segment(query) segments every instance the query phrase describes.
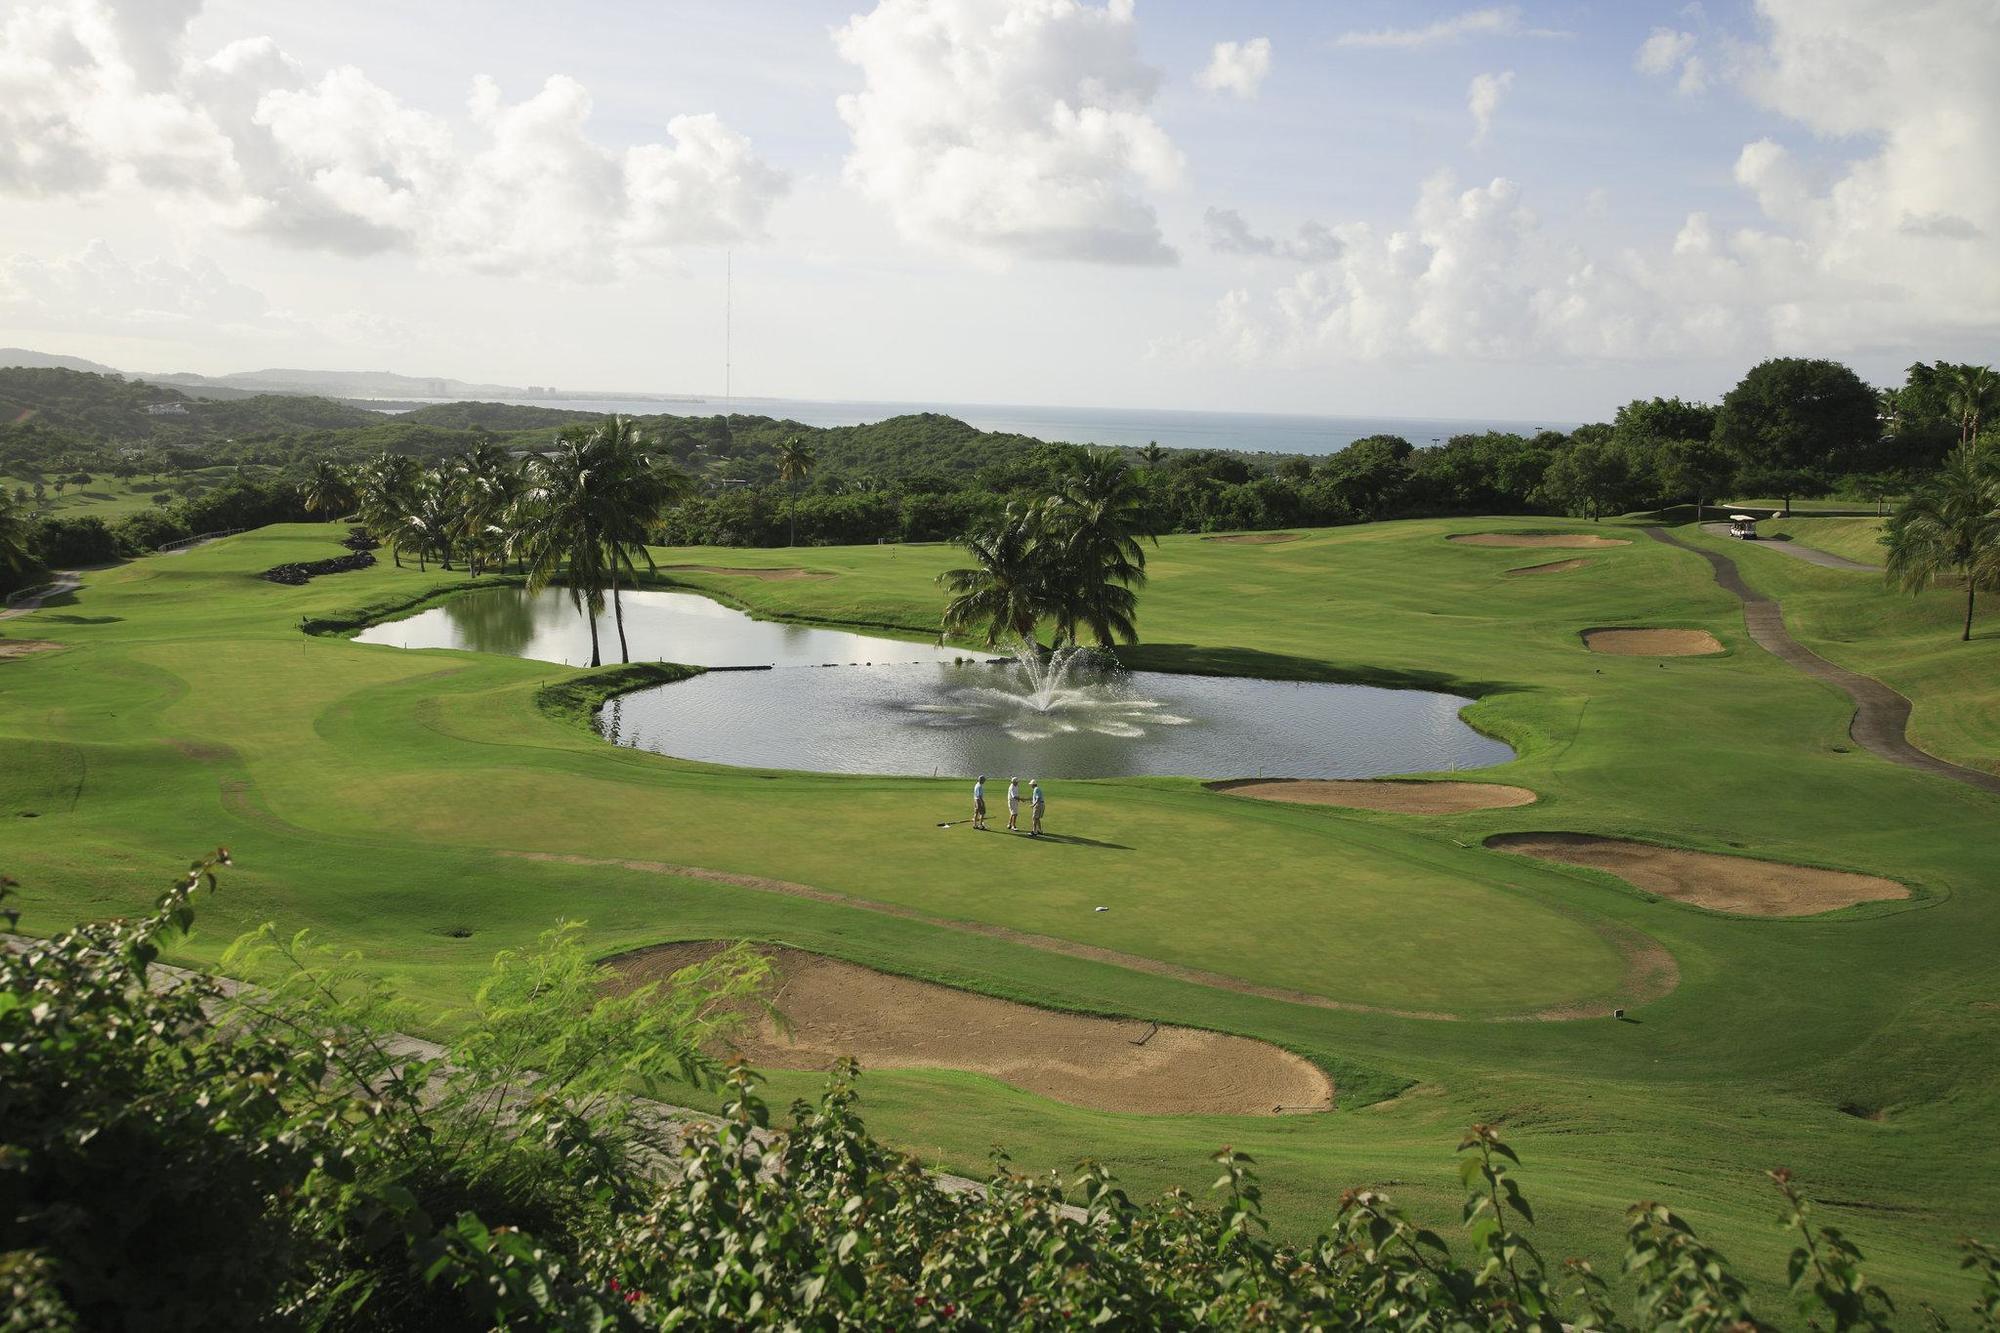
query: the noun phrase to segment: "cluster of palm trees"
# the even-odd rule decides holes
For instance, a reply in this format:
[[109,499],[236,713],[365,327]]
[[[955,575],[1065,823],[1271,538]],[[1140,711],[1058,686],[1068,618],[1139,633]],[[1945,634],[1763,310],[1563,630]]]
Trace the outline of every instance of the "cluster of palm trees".
[[646,543],[666,511],[693,492],[686,474],[649,454],[650,443],[630,418],[614,417],[591,427],[565,430],[550,449],[520,462],[490,443],[478,445],[428,469],[410,456],[383,453],[350,473],[323,462],[308,481],[304,501],[308,510],[330,516],[353,513],[366,530],[389,548],[399,567],[406,554],[450,568],[456,559],[474,576],[512,564],[535,591],[560,581],[572,603],[590,622],[592,667],[602,664],[597,621],[608,602],[614,613],[621,661],[630,661],[620,593],[637,582],[639,562],[653,567]]
[[1962,642],[1971,638],[1975,597],[1979,591],[2000,591],[2000,448],[1977,440],[1977,415],[1973,417],[1970,434],[1948,458],[1938,473],[1920,488],[1890,521],[1886,538],[1888,549],[1886,572],[1889,581],[1911,592],[1920,592],[1945,576],[1963,580],[1966,596]]
[[942,616],[945,630],[956,633],[983,632],[988,647],[1013,639],[1040,648],[1039,628],[1049,626],[1053,648],[1082,645],[1086,635],[1100,647],[1136,642],[1136,589],[1145,582],[1145,543],[1155,537],[1139,483],[1117,451],[1095,448],[1076,457],[1055,493],[1033,504],[1010,504],[996,525],[959,539],[974,563],[938,576],[950,596]]

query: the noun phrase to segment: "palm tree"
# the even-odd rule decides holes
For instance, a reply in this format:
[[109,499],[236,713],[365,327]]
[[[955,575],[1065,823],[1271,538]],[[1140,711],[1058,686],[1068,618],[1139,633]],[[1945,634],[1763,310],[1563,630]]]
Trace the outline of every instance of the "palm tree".
[[403,531],[405,518],[411,513],[422,469],[413,457],[384,452],[361,467],[357,490],[358,512],[362,525],[378,540],[389,544],[397,567],[401,566],[401,551],[396,539]]
[[443,569],[450,570],[453,550],[453,534],[459,524],[458,506],[447,473],[434,471],[424,476],[392,540],[392,546],[407,544],[418,552],[421,571],[425,568],[426,557],[433,554],[439,556]]
[[1077,643],[1079,627],[1088,630],[1101,648],[1136,640],[1134,589],[1146,581],[1144,541],[1152,537],[1141,488],[1123,457],[1112,449],[1094,449],[1077,457],[1057,492],[1040,507],[1036,535],[1037,560],[1047,568],[1055,591],[1057,642]]
[[2000,589],[2000,463],[1988,449],[1964,443],[1949,456],[1940,470],[1889,522],[1886,578],[1906,590],[1917,594],[1944,574],[1960,575],[1965,579],[1966,603],[1962,641],[1970,640],[1976,592]]
[[1030,514],[1010,504],[998,524],[989,531],[970,533],[958,541],[975,562],[970,566],[945,572],[936,579],[951,595],[944,609],[942,623],[947,632],[966,632],[984,624],[986,647],[995,647],[1007,636],[1038,647],[1034,632],[1048,605],[1046,585],[1036,558],[1034,524]]
[[789,545],[796,545],[797,492],[800,484],[809,476],[817,462],[816,456],[803,436],[791,436],[778,449],[778,476],[792,487],[791,517]]
[[523,498],[534,515],[534,524],[520,534],[520,554],[527,569],[529,590],[538,591],[562,577],[574,607],[587,618],[591,634],[591,667],[602,665],[597,620],[604,607],[607,580],[603,562],[604,548],[598,492],[604,481],[592,437],[571,431],[564,434],[548,454],[534,459],[530,483]]
[[635,550],[651,570],[653,564],[647,543],[665,510],[692,494],[693,484],[687,476],[666,462],[654,460],[646,452],[647,442],[632,419],[619,416],[604,421],[593,437],[610,484],[603,488],[602,532],[622,663],[631,661],[622,615],[620,572],[637,581]]
[[524,487],[520,475],[506,451],[489,442],[483,442],[455,456],[450,463],[450,482],[458,507],[456,527],[461,549],[465,550],[469,572],[477,578],[489,561],[502,557],[506,536],[505,523],[509,512]]
[[1978,436],[1982,415],[2000,405],[2000,378],[1987,366],[1958,365],[1949,370],[1946,390],[1948,406],[1960,415],[1960,445],[1970,444]]
[[1149,469],[1156,469],[1167,453],[1156,441],[1149,441],[1145,447],[1137,451],[1139,455],[1145,462]]
[[356,502],[356,489],[346,470],[330,460],[321,460],[316,464],[303,493],[302,500],[306,512],[322,514],[331,519],[352,511]]
[[1900,429],[1903,411],[1900,390],[1893,388],[1884,388],[1877,391],[1876,396],[1878,418],[1885,434],[1893,436]]

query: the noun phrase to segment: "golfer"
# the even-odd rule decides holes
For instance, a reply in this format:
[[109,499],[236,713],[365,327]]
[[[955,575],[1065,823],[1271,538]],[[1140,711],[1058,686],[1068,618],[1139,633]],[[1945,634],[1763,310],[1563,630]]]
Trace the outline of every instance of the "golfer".
[[1045,803],[1043,792],[1037,781],[1031,780],[1031,836],[1041,837]]
[[1020,801],[1019,781],[1017,777],[1012,777],[1009,782],[1006,795],[1008,818],[1007,828],[1009,832],[1018,831],[1017,825]]
[[973,807],[972,828],[980,830],[986,829],[986,805],[984,795],[984,778],[982,774],[976,779],[973,790]]

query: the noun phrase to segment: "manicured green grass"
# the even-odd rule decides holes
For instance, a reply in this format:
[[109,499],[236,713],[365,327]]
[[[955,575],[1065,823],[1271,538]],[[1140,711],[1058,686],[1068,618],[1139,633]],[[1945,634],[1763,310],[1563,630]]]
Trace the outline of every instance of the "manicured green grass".
[[[284,526],[94,574],[81,594],[0,632],[62,641],[68,650],[0,664],[0,867],[24,882],[25,929],[137,905],[181,857],[220,840],[239,858],[185,956],[212,960],[235,932],[269,919],[356,949],[446,1026],[493,952],[575,917],[604,952],[675,938],[758,937],[1043,1004],[1213,1026],[1277,1041],[1325,1064],[1342,1088],[1337,1113],[1269,1120],[1122,1116],[1078,1110],[969,1075],[897,1070],[864,1078],[870,1123],[938,1163],[976,1172],[995,1141],[1031,1167],[1101,1157],[1137,1189],[1206,1185],[1203,1154],[1225,1141],[1258,1157],[1281,1231],[1309,1230],[1348,1185],[1383,1182],[1432,1222],[1456,1215],[1449,1152],[1467,1122],[1498,1121],[1526,1157],[1545,1252],[1609,1257],[1624,1204],[1667,1198],[1744,1265],[1779,1274],[1784,1246],[1761,1169],[1787,1163],[1902,1294],[1960,1304],[1951,1240],[1964,1230],[2000,1236],[1994,933],[2000,926],[1989,831],[2000,801],[1857,751],[1842,700],[1756,649],[1704,562],[1616,523],[1564,525],[1632,540],[1621,548],[1557,551],[1453,546],[1446,534],[1552,526],[1500,518],[1355,526],[1261,547],[1166,538],[1155,552],[1134,666],[1437,686],[1477,697],[1468,717],[1518,747],[1517,761],[1482,774],[1540,792],[1537,805],[1440,819],[1279,806],[1216,795],[1182,779],[1062,783],[1055,829],[1090,842],[1037,844],[934,827],[965,803],[959,782],[745,772],[613,748],[534,703],[560,666],[301,635],[301,621],[424,598],[464,576],[389,565],[288,589],[252,577],[268,565],[336,554],[337,525]],[[1964,762],[1994,761],[1993,634],[1956,657],[1940,631],[1941,604],[1727,542],[1752,580],[1784,597],[1795,633],[1918,698],[1919,739]],[[1892,875],[1916,898],[1797,921],[1734,919],[1646,897],[1605,876],[1483,851],[1489,833],[1568,828]],[[936,632],[936,575],[956,553],[921,547],[653,552],[660,564],[818,568],[833,579],[784,582],[669,570],[670,576],[758,612]],[[947,920],[1008,926],[1329,997],[1349,1010],[1291,1004],[1079,959],[930,923],[649,870],[520,858],[515,852],[654,862],[787,880]],[[1495,1021],[1621,995],[1621,958],[1595,926],[1640,930],[1675,955],[1680,986],[1626,1021]],[[1588,653],[1577,632],[1617,624],[1708,628],[1730,651],[1708,658],[1617,658]],[[1508,577],[1507,570],[1576,555],[1589,563],[1567,573]],[[774,1096],[810,1090],[812,1075],[779,1074]]]
[[1796,518],[1785,520],[1767,520],[1759,526],[1765,537],[1788,539],[1862,563],[1880,566],[1887,560],[1882,538],[1888,524],[1885,518]]
[[[233,464],[162,475],[158,480],[145,476],[121,479],[107,474],[94,474],[90,484],[67,486],[59,498],[55,492],[52,472],[45,480],[45,505],[30,508],[35,515],[65,518],[95,516],[109,523],[155,508],[154,496],[165,495],[171,500],[179,497],[174,485],[188,479],[206,490],[225,484],[240,472]],[[261,480],[275,474],[275,469],[253,464],[240,469],[242,475]],[[32,492],[32,482],[15,476],[0,477],[9,496],[25,483]]]

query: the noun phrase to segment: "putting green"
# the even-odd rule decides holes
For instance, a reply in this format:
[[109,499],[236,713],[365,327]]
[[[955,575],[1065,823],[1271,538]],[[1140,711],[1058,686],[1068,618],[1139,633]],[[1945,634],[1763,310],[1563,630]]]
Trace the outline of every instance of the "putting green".
[[[960,782],[740,772],[614,748],[534,707],[538,688],[572,673],[546,664],[303,636],[300,620],[424,598],[464,576],[382,566],[289,589],[253,577],[269,565],[336,554],[332,525],[289,525],[90,575],[85,588],[0,632],[68,646],[0,665],[0,867],[23,881],[26,930],[136,907],[186,854],[226,841],[240,860],[183,958],[212,961],[235,932],[269,919],[361,950],[392,983],[448,1019],[488,959],[568,916],[607,954],[670,940],[748,936],[1041,1005],[1209,1027],[1274,1042],[1321,1064],[1342,1090],[1340,1112],[1292,1119],[1126,1117],[1054,1103],[973,1073],[882,1071],[863,1081],[872,1125],[938,1163],[976,1172],[995,1140],[1032,1168],[1098,1154],[1138,1189],[1206,1185],[1202,1155],[1224,1140],[1257,1156],[1281,1232],[1318,1225],[1341,1187],[1386,1179],[1427,1220],[1455,1213],[1446,1160],[1465,1122],[1498,1120],[1527,1157],[1546,1252],[1606,1257],[1625,1203],[1666,1197],[1743,1264],[1778,1272],[1784,1247],[1759,1170],[1784,1161],[1817,1196],[1855,1202],[1837,1221],[1871,1252],[1871,1272],[1910,1295],[1958,1301],[1951,1236],[2000,1233],[2000,1059],[1989,941],[2000,922],[1980,835],[2000,810],[1992,797],[1855,752],[1840,699],[1755,648],[1703,561],[1612,523],[1573,530],[1633,540],[1556,579],[1510,579],[1519,551],[1443,542],[1449,532],[1548,531],[1549,520],[1362,525],[1259,546],[1169,537],[1156,550],[1133,666],[1437,687],[1477,697],[1468,719],[1514,744],[1518,760],[1471,776],[1535,790],[1534,806],[1423,817],[1240,800],[1170,779],[1060,784],[1052,807],[1057,843],[937,830],[967,799]],[[1992,714],[1996,638],[1959,646],[1937,633],[1951,593],[1889,603],[1868,580],[1747,555],[1808,641],[1832,626],[1854,638],[1825,652],[1899,684],[1961,762],[1993,762]],[[1796,922],[1730,920],[1480,846],[1489,834],[1553,828],[1882,874],[1913,886],[1914,898]],[[944,546],[655,553],[660,564],[816,572],[813,580],[678,569],[670,577],[760,612],[934,635]],[[1577,625],[1698,626],[1731,651],[1667,662],[1577,652]],[[806,1090],[811,1075],[778,1073],[773,1096]],[[1574,1019],[1622,1002],[1637,1022]],[[1872,637],[1869,616],[1897,610],[1891,636]]]

